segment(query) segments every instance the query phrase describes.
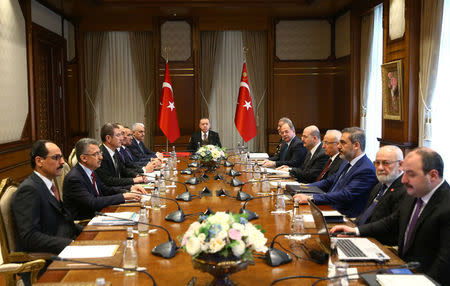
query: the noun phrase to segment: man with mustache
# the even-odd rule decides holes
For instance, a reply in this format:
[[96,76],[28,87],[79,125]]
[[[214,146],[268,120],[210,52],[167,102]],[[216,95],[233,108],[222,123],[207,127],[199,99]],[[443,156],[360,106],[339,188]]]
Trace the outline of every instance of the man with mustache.
[[82,228],[74,223],[72,216],[61,200],[58,192],[52,180],[61,174],[62,167],[65,161],[58,146],[50,141],[40,140],[32,144],[30,160],[33,173],[26,179],[22,183],[14,194],[11,203],[12,216],[16,229],[16,251],[35,252],[46,252],[58,254],[78,236]]
[[78,162],[65,177],[63,186],[64,192],[64,201],[74,218],[80,220],[93,218],[96,211],[100,211],[104,208],[110,205],[120,204],[126,201],[140,201],[141,197],[138,193],[146,194],[145,190],[140,185],[135,185],[131,186],[130,191],[120,187],[111,187],[104,185],[96,174],[95,170],[100,167],[103,157],[96,140],[89,138],[82,138],[75,144],[75,149]]
[[330,233],[341,232],[352,232],[359,236],[370,237],[390,236],[398,241],[398,252],[400,257],[407,262],[414,261],[420,262],[419,270],[443,285],[450,285],[450,186],[443,178],[444,162],[438,153],[428,148],[417,148],[407,155],[401,166],[403,173],[402,182],[405,186],[407,194],[400,204],[396,212],[380,220],[354,228],[349,226],[339,225],[332,228]]

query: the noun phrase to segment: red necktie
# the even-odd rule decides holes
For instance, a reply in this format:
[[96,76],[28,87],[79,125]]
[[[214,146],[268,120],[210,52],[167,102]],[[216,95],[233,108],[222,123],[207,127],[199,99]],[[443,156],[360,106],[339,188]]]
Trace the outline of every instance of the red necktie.
[[327,163],[320,175],[318,177],[316,181],[320,181],[324,175],[327,171],[332,162],[332,159],[330,158]]
[[51,190],[55,196],[55,197],[59,203],[60,200],[59,193],[57,189],[54,184],[52,184],[51,189]]
[[96,187],[95,178],[95,173],[93,172],[92,171],[91,176],[94,189],[96,192],[99,197],[100,195]]

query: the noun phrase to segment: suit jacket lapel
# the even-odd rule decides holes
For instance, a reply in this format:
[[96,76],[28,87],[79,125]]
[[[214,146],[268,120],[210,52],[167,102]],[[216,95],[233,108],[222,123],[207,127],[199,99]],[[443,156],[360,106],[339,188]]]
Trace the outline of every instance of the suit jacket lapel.
[[400,237],[398,243],[399,249],[399,253],[405,253],[405,250],[403,250],[405,238],[405,232],[411,218],[412,212],[414,208],[415,204],[415,200],[414,197],[408,196],[405,197],[406,204],[405,202],[406,208],[406,212],[404,216],[402,216],[400,221],[399,222],[399,231]]
[[[76,167],[87,184],[88,186],[88,191],[94,195],[95,196],[97,196],[97,192],[94,189],[93,183],[91,179],[88,176],[81,166],[80,167],[78,163],[76,166]],[[97,180],[97,175],[96,178]]]

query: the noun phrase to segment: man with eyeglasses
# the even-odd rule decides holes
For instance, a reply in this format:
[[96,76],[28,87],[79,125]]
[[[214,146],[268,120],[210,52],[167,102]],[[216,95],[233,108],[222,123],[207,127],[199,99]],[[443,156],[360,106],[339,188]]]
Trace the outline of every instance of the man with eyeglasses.
[[339,130],[333,130],[327,130],[323,140],[323,148],[325,153],[329,158],[325,166],[319,175],[316,179],[317,182],[321,180],[326,179],[338,171],[339,168],[344,160],[339,156],[339,150],[337,146],[341,138],[342,134]]
[[129,189],[133,184],[144,183],[148,180],[136,172],[125,167],[119,158],[119,156],[115,150],[121,146],[122,136],[118,125],[110,123],[105,123],[101,129],[101,138],[103,143],[100,149],[102,153],[103,159],[100,166],[96,171],[96,172],[104,184],[108,186],[124,186],[125,189]]
[[[406,187],[401,183],[403,173],[400,168],[400,165],[403,159],[403,153],[397,146],[389,145],[380,148],[376,155],[376,159],[374,163],[376,169],[376,173],[379,183],[372,189],[364,211],[360,216],[358,216],[355,222],[357,225],[361,225],[379,220],[390,215],[397,210],[400,203],[403,199],[406,193]],[[394,245],[398,242],[387,238],[379,240],[385,244]]]
[[100,167],[103,157],[96,140],[89,138],[83,138],[78,141],[75,146],[75,150],[78,162],[65,177],[63,186],[64,192],[64,201],[68,209],[77,220],[89,219],[95,216],[95,211],[100,211],[107,206],[120,204],[126,201],[140,201],[141,198],[139,194],[146,194],[146,192],[141,186],[137,185],[131,186],[130,191],[120,187],[113,187],[104,185],[101,180],[96,174],[95,170]]
[[371,189],[378,183],[373,163],[368,158],[364,153],[365,147],[365,134],[364,130],[358,127],[350,127],[343,130],[338,146],[340,153],[348,162],[343,163],[337,172],[333,175],[324,180],[310,184],[310,186],[314,186],[320,188],[326,194],[316,194],[312,195],[298,194],[294,196],[294,199],[298,199],[300,203],[306,204],[310,198],[317,204],[327,204],[348,217],[357,217],[364,209]]
[[304,183],[308,183],[315,182],[317,178],[322,171],[324,167],[328,160],[328,156],[324,152],[321,141],[320,130],[314,125],[312,125],[304,128],[302,135],[303,146],[308,150],[305,160],[300,168],[291,168],[285,165],[277,168],[281,170],[289,171],[290,175],[300,182]]
[[418,271],[428,275],[441,285],[450,285],[450,186],[443,177],[444,163],[441,156],[431,149],[421,147],[408,153],[401,165],[403,173],[402,182],[405,186],[407,194],[401,202],[397,210],[387,217],[380,220],[359,226],[355,228],[344,225],[339,225],[332,228],[330,233],[343,232],[351,232],[358,236],[379,238],[385,236],[390,236],[398,242],[398,253],[401,259],[407,262],[416,261],[420,263]]
[[82,229],[81,226],[74,224],[72,216],[63,203],[55,186],[52,180],[61,174],[64,162],[60,149],[56,144],[46,140],[39,140],[32,145],[30,155],[30,161],[33,172],[28,178],[24,180],[12,197],[11,205],[12,217],[16,230],[16,251],[33,252],[45,252],[58,254],[78,236]]

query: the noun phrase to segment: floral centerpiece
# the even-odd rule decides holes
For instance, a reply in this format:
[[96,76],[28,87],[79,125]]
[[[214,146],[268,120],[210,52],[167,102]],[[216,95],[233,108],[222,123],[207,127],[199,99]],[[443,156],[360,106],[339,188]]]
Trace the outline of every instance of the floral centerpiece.
[[245,269],[248,263],[253,261],[253,251],[260,252],[267,252],[266,244],[267,240],[264,235],[264,232],[259,225],[254,225],[246,220],[245,214],[238,214],[218,212],[213,215],[205,216],[201,216],[199,221],[192,223],[181,238],[181,248],[193,257],[194,267],[209,273],[216,278],[211,285],[232,285],[231,281],[228,276],[232,273]]
[[197,150],[196,153],[201,161],[208,162],[213,161],[217,162],[224,158],[225,158],[226,155],[224,149],[214,145],[204,145]]

